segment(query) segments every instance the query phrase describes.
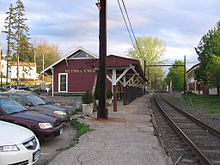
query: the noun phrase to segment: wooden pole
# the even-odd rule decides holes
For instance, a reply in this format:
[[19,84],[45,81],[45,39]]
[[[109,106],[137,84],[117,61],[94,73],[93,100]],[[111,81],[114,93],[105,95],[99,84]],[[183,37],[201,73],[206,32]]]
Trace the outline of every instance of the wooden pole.
[[186,94],[186,56],[184,56],[184,94]]
[[105,94],[106,74],[106,63],[107,45],[107,3],[106,1],[108,0],[100,0],[100,26],[99,45],[99,85],[99,107],[97,115],[98,120],[99,119],[108,119],[108,111],[106,108],[106,98]]

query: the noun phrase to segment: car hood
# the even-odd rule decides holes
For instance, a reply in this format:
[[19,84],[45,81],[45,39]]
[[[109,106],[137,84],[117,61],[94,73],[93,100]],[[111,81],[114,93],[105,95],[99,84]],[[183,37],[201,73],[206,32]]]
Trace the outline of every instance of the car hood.
[[60,107],[52,105],[48,105],[47,104],[43,105],[37,105],[40,107],[48,109],[55,111],[67,111],[67,109]]
[[54,106],[48,105],[37,105],[31,109],[34,111],[36,111],[40,113],[45,114],[52,117],[58,118],[62,118],[66,116],[65,114],[64,116],[55,114],[54,111],[63,111],[67,112],[66,109]]
[[32,131],[26,128],[10,123],[2,121],[0,121],[0,146],[4,145],[8,145],[19,144],[30,138],[34,135]]
[[24,111],[19,113],[11,114],[12,116],[25,119],[31,120],[39,122],[49,122],[53,123],[57,120],[55,118],[45,115],[35,111],[27,110],[29,111]]

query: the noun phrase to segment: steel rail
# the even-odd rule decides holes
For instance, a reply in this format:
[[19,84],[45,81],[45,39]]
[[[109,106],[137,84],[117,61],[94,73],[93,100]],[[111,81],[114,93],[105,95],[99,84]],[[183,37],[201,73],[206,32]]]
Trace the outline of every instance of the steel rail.
[[190,139],[179,127],[169,116],[162,107],[159,103],[157,99],[155,97],[155,100],[156,104],[162,113],[164,117],[168,120],[169,123],[173,128],[179,135],[180,136],[183,138],[190,148],[191,150],[197,157],[203,165],[215,165],[198,149],[197,147]]
[[174,108],[179,112],[181,113],[186,117],[192,120],[199,125],[206,129],[208,130],[206,131],[208,131],[219,137],[220,137],[220,131],[219,131],[216,129],[210,126],[203,122],[202,121],[191,114],[188,113],[182,110],[178,107],[168,101],[163,97],[161,97],[165,102]]

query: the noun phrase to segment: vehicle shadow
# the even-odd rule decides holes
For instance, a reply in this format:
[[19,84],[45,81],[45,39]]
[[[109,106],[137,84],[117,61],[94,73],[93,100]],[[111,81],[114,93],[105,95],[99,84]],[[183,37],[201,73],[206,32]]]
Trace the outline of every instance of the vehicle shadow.
[[60,150],[65,148],[69,146],[70,143],[74,140],[75,134],[75,129],[69,124],[68,124],[64,126],[64,133],[61,135],[55,138],[48,141],[41,142],[41,154],[40,158],[36,164],[34,165],[45,165],[54,158],[61,152]]

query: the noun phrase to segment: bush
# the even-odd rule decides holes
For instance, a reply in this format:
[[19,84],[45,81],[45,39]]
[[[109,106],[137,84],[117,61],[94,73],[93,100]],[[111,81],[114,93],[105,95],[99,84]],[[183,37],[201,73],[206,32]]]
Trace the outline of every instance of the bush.
[[106,95],[107,99],[113,98],[112,97],[112,91],[111,90],[107,90]]
[[33,92],[38,95],[40,95],[42,93],[38,90],[40,89],[35,89]]
[[83,104],[89,104],[93,102],[93,98],[92,94],[88,89],[85,94],[82,96],[82,100]]

